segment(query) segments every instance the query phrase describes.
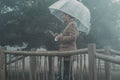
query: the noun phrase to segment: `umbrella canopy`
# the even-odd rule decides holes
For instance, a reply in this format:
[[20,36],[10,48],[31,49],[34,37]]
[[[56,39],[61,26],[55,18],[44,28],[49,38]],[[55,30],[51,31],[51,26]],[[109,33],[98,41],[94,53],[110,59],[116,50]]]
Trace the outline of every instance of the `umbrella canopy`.
[[49,5],[49,9],[51,13],[52,14],[57,17],[57,18],[63,22],[62,15],[63,12],[77,19],[78,29],[83,32],[88,33],[89,33],[90,27],[90,13],[89,9],[80,2],[79,2],[76,0],[60,0],[56,2],[50,6]]

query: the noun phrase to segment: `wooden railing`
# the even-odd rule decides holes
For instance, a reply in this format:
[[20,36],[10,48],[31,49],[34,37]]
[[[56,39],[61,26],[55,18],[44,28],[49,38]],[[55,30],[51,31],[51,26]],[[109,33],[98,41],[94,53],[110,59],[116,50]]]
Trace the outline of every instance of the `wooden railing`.
[[[110,47],[106,47],[103,49],[96,49],[96,45],[94,44],[88,44],[88,48],[80,49],[73,51],[43,51],[39,52],[31,51],[6,51],[2,49],[0,49],[0,80],[7,80],[6,77],[7,73],[6,75],[6,66],[22,59],[28,56],[53,56],[51,57],[56,56],[61,57],[70,56],[82,54],[88,54],[88,68],[89,66],[88,71],[89,69],[88,73],[89,77],[88,80],[97,80],[97,72],[96,59],[100,59],[105,61],[105,71],[106,77],[105,75],[106,80],[111,80],[111,74],[110,63],[120,64],[120,60],[114,58],[110,55],[114,55],[112,54],[120,56],[120,51],[116,51],[112,49],[108,48]],[[19,58],[18,56],[16,60],[16,58],[12,60],[9,62],[5,61],[7,60],[6,57],[7,59],[6,55],[8,54],[13,55],[17,55],[15,56],[19,55]]]

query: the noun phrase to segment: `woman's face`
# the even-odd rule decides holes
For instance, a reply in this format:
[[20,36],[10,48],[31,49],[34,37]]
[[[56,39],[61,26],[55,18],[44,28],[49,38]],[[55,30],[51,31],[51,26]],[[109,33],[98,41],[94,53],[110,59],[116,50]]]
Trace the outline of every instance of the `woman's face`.
[[63,13],[62,16],[62,20],[63,18],[64,22],[67,22],[69,20],[69,16],[67,14]]

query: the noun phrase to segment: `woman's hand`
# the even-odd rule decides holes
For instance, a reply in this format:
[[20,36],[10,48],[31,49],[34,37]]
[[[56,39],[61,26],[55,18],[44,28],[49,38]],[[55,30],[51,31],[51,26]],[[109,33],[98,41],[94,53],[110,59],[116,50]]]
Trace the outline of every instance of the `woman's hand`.
[[56,37],[58,37],[58,40],[64,39],[63,38],[62,32],[61,34],[60,34]]

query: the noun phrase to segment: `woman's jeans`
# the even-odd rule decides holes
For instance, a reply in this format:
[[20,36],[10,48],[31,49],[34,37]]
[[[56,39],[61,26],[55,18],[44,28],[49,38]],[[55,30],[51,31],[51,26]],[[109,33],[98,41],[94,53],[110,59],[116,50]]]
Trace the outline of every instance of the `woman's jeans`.
[[[72,80],[72,75],[71,77],[72,74],[71,73],[70,60],[65,60],[64,63],[64,67],[63,72],[64,70],[63,75],[63,80]],[[57,74],[56,75],[56,80],[62,80],[61,68],[62,64],[61,66],[62,62],[61,60],[60,62],[59,69]]]

